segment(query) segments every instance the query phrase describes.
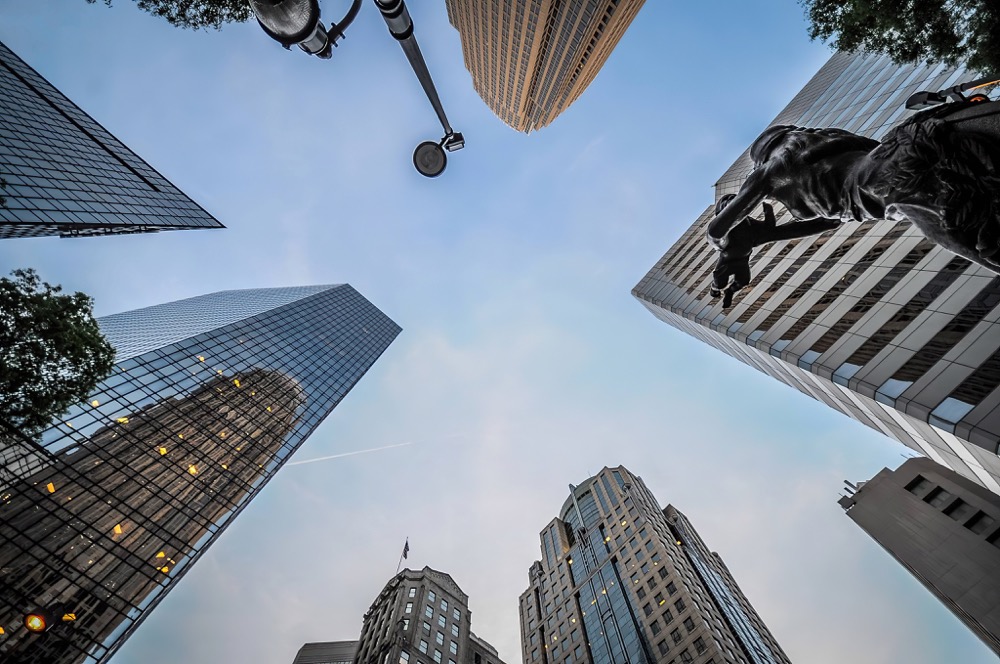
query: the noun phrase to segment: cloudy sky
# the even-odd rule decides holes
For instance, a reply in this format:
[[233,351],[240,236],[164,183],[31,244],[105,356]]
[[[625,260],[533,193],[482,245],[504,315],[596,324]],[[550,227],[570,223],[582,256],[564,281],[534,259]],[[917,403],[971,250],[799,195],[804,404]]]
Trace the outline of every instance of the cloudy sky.
[[[844,515],[836,503],[843,479],[860,480],[901,463],[907,449],[659,322],[629,295],[632,287],[712,199],[712,183],[830,55],[825,45],[809,43],[797,1],[685,3],[649,0],[588,93],[550,127],[525,137],[497,121],[475,93],[441,0],[410,0],[416,32],[453,124],[469,141],[441,178],[426,181],[413,171],[409,156],[417,141],[439,138],[439,127],[402,55],[369,1],[331,62],[283,51],[251,23],[200,33],[175,29],[120,0],[111,8],[78,0],[0,0],[0,39],[229,228],[83,240],[37,239],[0,242],[0,269],[35,266],[47,280],[94,295],[98,316],[223,289],[349,282],[405,329],[361,383],[296,454],[298,460],[413,442],[379,452],[284,468],[113,659],[115,664],[289,663],[303,642],[356,638],[365,610],[394,571],[405,537],[411,541],[410,565],[448,571],[471,597],[474,631],[495,645],[509,664],[520,661],[517,601],[539,549],[538,531],[558,512],[570,482],[578,483],[606,465],[623,464],[642,476],[656,496],[684,511],[726,562],[793,662],[985,663],[996,659],[939,603]],[[348,1],[323,0],[329,19]]]

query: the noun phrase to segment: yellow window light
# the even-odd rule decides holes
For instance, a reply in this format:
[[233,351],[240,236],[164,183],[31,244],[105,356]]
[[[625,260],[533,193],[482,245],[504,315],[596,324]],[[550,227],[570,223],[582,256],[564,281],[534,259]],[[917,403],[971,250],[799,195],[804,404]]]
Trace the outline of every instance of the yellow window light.
[[189,465],[188,470],[189,474],[193,475],[197,475],[198,471],[195,465],[191,464],[193,465]]
[[266,408],[267,412],[272,412],[272,408],[271,406],[267,406]]
[[218,435],[221,438],[225,438],[226,436],[226,432],[224,431],[220,431]]
[[183,440],[184,439],[184,435],[181,433],[179,433],[178,436],[178,438]]
[[204,356],[198,355],[197,358],[200,362],[205,362],[205,360]]
[[165,552],[161,551],[156,554],[156,558],[164,558],[165,556]]
[[237,379],[233,379],[233,383],[236,387],[240,387],[241,385],[239,380]]
[[74,425],[72,424],[73,423],[68,421],[64,423],[66,424],[66,426],[70,428],[74,428]]
[[222,464],[221,467],[225,470],[229,469],[228,468],[227,464]]
[[51,482],[46,485],[46,487],[49,493],[54,493],[56,489],[55,488],[54,484]]
[[169,572],[169,567],[165,566],[162,567],[158,570],[165,574]]
[[43,633],[47,628],[45,617],[38,613],[32,613],[25,616],[24,623],[25,627],[30,631],[36,633]]
[[220,369],[217,369],[217,374],[222,375],[223,373],[224,372]]
[[65,622],[71,622],[76,620],[77,618],[75,613],[64,613],[62,617],[62,621]]
[[664,604],[665,604],[665,599],[659,601],[658,605],[661,606]]
[[96,399],[91,401],[91,405],[94,407],[98,407],[100,404],[100,402]]
[[5,631],[1,625],[0,627],[0,635],[6,634],[5,633]]
[[116,535],[120,535],[123,534],[123,530],[121,524],[116,524],[113,529],[113,531]]
[[166,455],[167,453],[167,449],[164,447],[159,447],[159,449],[158,450],[160,455]]
[[130,421],[128,417],[120,417],[116,419],[116,422],[122,424],[126,424]]
[[623,527],[627,525],[627,521],[626,520],[622,520],[621,524]]

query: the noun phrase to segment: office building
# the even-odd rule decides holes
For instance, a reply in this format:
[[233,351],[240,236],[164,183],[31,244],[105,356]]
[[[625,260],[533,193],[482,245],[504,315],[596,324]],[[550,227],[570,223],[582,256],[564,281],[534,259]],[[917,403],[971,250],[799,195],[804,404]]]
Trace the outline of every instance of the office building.
[[445,0],[450,21],[460,34],[464,60],[476,90],[493,112],[504,122],[516,130],[528,133],[545,127],[577,100],[595,78],[646,0]]
[[[223,291],[106,317],[97,322],[118,353],[114,370],[83,403],[77,404],[34,441],[7,426],[0,430],[3,469],[0,485],[0,660],[29,664],[71,664],[107,661],[128,637],[360,379],[401,329],[348,285]],[[39,608],[77,617],[39,634],[31,634],[20,624],[25,614]]]
[[425,567],[419,571],[405,569],[390,580],[365,614],[355,664],[479,664],[503,664],[495,648],[471,632],[471,612],[468,607],[468,597],[450,575]]
[[221,224],[44,79],[4,45],[0,43],[0,177],[6,183],[0,194],[6,201],[0,207],[0,239],[57,235],[64,237],[77,237],[180,229],[223,228]]
[[848,516],[926,587],[991,649],[1000,657],[1000,507],[1000,497],[977,484],[925,458],[916,458],[907,461],[895,471],[885,469],[840,500]]
[[[714,201],[632,290],[633,295],[658,318],[902,443],[995,492],[1000,492],[1000,276],[936,246],[909,224],[880,221],[842,224],[837,230],[809,238],[777,242],[759,248],[751,260],[752,280],[727,310],[708,293],[717,254],[705,239],[705,227],[714,215]],[[877,139],[909,115],[903,104],[915,90],[938,90],[975,77],[962,69],[938,65],[896,66],[883,56],[835,53],[771,124],[842,128]],[[745,151],[715,184],[715,198],[738,191],[753,165]],[[778,223],[790,221],[790,215],[782,211]],[[780,403],[771,414],[781,416]]]
[[570,494],[558,514],[541,532],[541,558],[529,569],[529,588],[519,597],[523,657],[525,664],[722,664],[726,663],[783,664],[790,662],[717,553],[711,551],[685,516],[670,504],[664,510],[640,478],[621,466],[603,470],[578,486],[570,485]]
[[336,642],[306,643],[301,647],[292,664],[353,664],[358,645],[357,641],[342,641]]

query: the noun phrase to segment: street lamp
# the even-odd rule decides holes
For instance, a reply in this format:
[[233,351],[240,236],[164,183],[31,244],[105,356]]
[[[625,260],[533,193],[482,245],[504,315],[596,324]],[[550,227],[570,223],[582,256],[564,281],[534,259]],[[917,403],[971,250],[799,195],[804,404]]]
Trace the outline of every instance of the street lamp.
[[[331,58],[333,48],[344,35],[344,31],[354,20],[361,6],[361,0],[353,0],[348,12],[340,22],[332,23],[327,30],[321,22],[319,0],[248,0],[262,30],[289,50],[294,44],[307,53],[325,59]],[[436,114],[445,133],[440,141],[426,141],[419,144],[413,154],[413,162],[418,172],[427,177],[436,177],[443,172],[447,164],[446,152],[457,151],[465,146],[464,136],[451,127],[413,32],[413,23],[403,0],[373,0],[387,24],[390,33],[399,43]]]

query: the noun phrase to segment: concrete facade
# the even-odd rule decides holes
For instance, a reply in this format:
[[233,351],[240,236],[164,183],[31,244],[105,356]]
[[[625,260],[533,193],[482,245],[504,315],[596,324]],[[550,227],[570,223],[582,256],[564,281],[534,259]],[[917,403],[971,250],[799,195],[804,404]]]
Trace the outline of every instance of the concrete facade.
[[884,469],[869,481],[860,484],[858,490],[840,500],[848,516],[914,576],[980,638],[991,649],[1000,657],[1000,497],[965,478],[927,459],[915,458],[906,462],[895,471]]
[[[705,226],[713,217],[714,201],[631,291],[652,314],[671,325],[855,419],[1000,494],[1000,277],[927,241],[910,223],[883,222],[845,223],[835,231],[808,238],[776,242],[759,248],[750,260],[753,278],[727,311],[708,293],[717,254],[705,238]],[[903,103],[912,92],[926,89],[937,90],[975,77],[963,69],[937,65],[896,66],[883,56],[836,53],[770,124],[841,128],[877,139],[908,116]],[[715,184],[715,199],[738,190],[753,166],[746,150]],[[791,222],[791,215],[776,205],[779,223]]]
[[516,130],[528,133],[546,126],[578,99],[594,79],[646,0],[445,0],[450,22],[460,32],[464,61],[477,92],[500,119]]
[[468,597],[449,574],[426,567],[419,571],[405,569],[390,580],[365,614],[355,664],[503,664],[495,648],[471,632],[471,612],[468,607]]
[[301,647],[292,664],[352,664],[357,650],[358,641],[342,641],[338,642],[329,642],[307,643]]
[[529,586],[519,599],[523,659],[526,664],[788,664],[789,660],[717,554],[710,550],[683,514],[671,505],[663,509],[640,478],[621,466],[605,469],[574,488],[559,513],[540,534],[542,558],[530,565]]

